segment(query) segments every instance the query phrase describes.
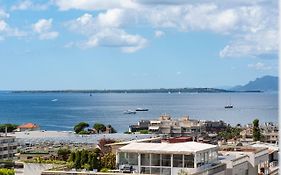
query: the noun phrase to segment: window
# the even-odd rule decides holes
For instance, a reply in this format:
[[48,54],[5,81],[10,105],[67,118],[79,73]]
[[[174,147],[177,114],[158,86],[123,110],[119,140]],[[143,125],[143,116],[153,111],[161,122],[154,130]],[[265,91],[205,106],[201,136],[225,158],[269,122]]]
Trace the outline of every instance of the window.
[[171,175],[171,169],[169,168],[162,168],[161,171],[161,175]]
[[121,165],[126,164],[128,164],[128,158],[127,153],[121,152],[119,154],[119,162]]
[[150,154],[141,154],[141,165],[148,166],[150,166]]
[[173,167],[183,167],[183,155],[175,154],[173,156]]
[[141,172],[139,173],[144,174],[150,174],[150,168],[148,167],[141,167]]
[[184,155],[184,167],[189,168],[194,168],[194,155],[192,154],[190,155]]
[[138,153],[128,153],[128,164],[131,165],[138,165]]
[[151,168],[151,174],[160,174],[160,168]]
[[171,166],[171,155],[167,154],[163,154],[162,157],[162,166]]
[[[160,154],[151,154],[151,166],[160,166]],[[160,174],[160,169],[159,172]]]

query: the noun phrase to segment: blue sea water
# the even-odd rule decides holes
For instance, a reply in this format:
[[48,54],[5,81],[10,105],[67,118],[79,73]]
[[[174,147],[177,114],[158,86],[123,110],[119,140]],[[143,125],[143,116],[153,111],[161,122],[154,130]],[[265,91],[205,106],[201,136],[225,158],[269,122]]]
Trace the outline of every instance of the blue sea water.
[[[142,119],[155,119],[165,113],[170,115],[174,118],[178,118],[187,114],[191,118],[197,119],[216,120],[221,119],[228,123],[233,124],[241,123],[242,124],[251,123],[253,119],[257,118],[262,122],[272,121],[273,122],[278,122],[278,93],[183,93],[179,94],[149,93],[136,93],[118,94],[114,93],[102,94],[92,94],[92,96],[86,93],[12,93],[2,92],[0,95],[0,123],[13,123],[20,124],[28,122],[33,122],[40,125],[41,129],[62,131],[71,130],[76,123],[83,121],[90,123],[91,125],[96,122],[107,124],[111,124],[119,132],[123,132],[128,130],[128,126],[137,122]],[[134,115],[129,115],[123,114],[123,111],[130,109],[134,110],[139,107],[149,108],[149,112],[139,112]],[[234,107],[233,109],[226,109],[223,107],[229,103],[229,97]]]

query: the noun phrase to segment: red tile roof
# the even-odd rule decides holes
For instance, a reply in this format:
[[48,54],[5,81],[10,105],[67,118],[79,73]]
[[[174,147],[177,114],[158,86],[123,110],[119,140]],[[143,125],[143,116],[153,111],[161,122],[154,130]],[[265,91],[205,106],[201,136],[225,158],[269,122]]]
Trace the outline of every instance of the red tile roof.
[[23,124],[17,127],[19,128],[30,129],[34,128],[38,128],[38,125],[31,123],[27,123]]

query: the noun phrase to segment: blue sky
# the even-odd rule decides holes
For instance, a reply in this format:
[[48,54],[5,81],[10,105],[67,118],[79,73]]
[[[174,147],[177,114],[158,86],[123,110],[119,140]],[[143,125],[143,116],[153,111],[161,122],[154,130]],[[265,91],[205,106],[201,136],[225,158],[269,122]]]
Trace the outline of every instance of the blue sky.
[[14,1],[0,0],[0,90],[63,89],[100,89],[192,87],[208,87],[231,86],[244,84],[262,75],[278,75],[278,52],[277,33],[278,1],[259,0],[243,1],[223,1],[215,0],[211,2],[206,0],[190,1],[154,0],[156,1],[140,0],[47,0],[36,1],[28,0]]

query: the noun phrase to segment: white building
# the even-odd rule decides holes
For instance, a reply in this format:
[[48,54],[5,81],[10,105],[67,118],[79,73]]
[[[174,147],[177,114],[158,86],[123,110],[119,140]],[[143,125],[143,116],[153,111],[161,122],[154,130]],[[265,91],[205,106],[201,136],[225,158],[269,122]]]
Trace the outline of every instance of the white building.
[[262,174],[266,175],[270,174],[269,171],[269,157],[268,150],[269,149],[265,148],[246,146],[223,146],[225,147],[220,147],[219,155],[223,155],[218,158],[222,161],[222,162],[227,164],[227,171],[226,175],[253,175]]
[[15,137],[9,136],[0,136],[0,160],[4,160],[13,159],[17,149],[17,143],[15,141]]
[[185,142],[183,143],[131,143],[118,149],[117,154],[117,165],[121,171],[124,166],[130,167],[131,170],[137,173],[154,174],[174,175],[187,173],[190,174],[201,174],[224,175],[225,173],[226,165],[219,162],[218,159],[218,147],[215,145],[193,142]]

